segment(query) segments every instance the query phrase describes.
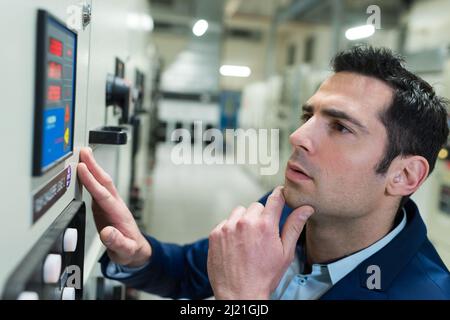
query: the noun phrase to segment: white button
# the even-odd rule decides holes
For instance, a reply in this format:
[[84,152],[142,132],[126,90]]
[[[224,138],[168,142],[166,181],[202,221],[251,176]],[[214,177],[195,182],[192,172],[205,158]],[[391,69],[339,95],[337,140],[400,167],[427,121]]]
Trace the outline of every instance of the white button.
[[75,288],[73,287],[64,287],[62,291],[62,300],[75,300]]
[[18,297],[17,296],[17,300],[39,300],[39,296],[38,293],[30,291],[25,291],[21,293],[20,293]]
[[60,276],[62,260],[61,255],[55,254],[48,254],[45,260],[43,268],[43,279],[45,283],[57,283]]
[[77,229],[73,228],[67,228],[64,234],[63,241],[63,248],[64,252],[73,252],[76,250],[78,234]]

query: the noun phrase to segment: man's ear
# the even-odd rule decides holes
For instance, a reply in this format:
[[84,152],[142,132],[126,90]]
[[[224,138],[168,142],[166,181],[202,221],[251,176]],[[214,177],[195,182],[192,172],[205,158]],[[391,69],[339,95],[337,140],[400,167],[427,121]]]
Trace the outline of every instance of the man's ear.
[[427,178],[429,170],[429,165],[427,160],[421,156],[410,156],[406,157],[395,159],[395,164],[389,172],[386,189],[387,193],[394,196],[406,196],[415,192]]

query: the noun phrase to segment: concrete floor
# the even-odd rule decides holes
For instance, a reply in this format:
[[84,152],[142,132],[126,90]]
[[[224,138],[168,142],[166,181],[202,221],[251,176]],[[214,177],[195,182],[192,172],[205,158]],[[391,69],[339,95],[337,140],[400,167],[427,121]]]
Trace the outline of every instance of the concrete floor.
[[[261,197],[267,192],[240,165],[175,165],[170,158],[172,145],[160,144],[157,150],[157,160],[153,175],[153,183],[149,195],[147,208],[144,215],[148,233],[162,241],[182,244],[192,242],[208,236],[213,227],[229,216],[233,208],[239,205],[247,206]],[[142,293],[141,299],[155,299],[159,297]]]

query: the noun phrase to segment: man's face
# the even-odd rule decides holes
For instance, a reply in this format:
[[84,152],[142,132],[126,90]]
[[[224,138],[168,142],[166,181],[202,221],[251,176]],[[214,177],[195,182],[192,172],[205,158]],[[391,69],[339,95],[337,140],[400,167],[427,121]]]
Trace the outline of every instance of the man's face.
[[[376,209],[383,199],[385,191],[385,177],[375,173],[376,164],[384,157],[387,140],[386,130],[379,118],[379,113],[388,107],[393,97],[393,90],[379,79],[348,72],[339,72],[327,79],[303,107],[302,125],[289,137],[293,148],[293,153],[286,167],[284,196],[288,205],[293,208],[308,204],[315,208],[316,216],[357,217]],[[307,176],[298,171],[303,171]]]

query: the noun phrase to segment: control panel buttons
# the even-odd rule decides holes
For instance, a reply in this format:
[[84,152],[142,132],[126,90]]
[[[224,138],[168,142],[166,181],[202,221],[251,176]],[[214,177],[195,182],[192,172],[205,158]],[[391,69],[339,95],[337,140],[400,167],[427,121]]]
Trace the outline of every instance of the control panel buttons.
[[75,300],[75,288],[73,287],[64,287],[62,291],[62,294],[61,299],[64,300]]
[[48,254],[45,260],[43,267],[43,279],[45,283],[57,283],[59,279],[61,272],[62,259],[61,255],[57,254]]
[[37,292],[29,291],[22,291],[17,298],[17,300],[39,300],[39,296]]
[[73,228],[67,228],[64,234],[63,239],[63,248],[64,252],[73,252],[76,250],[78,237],[78,233],[77,229]]

